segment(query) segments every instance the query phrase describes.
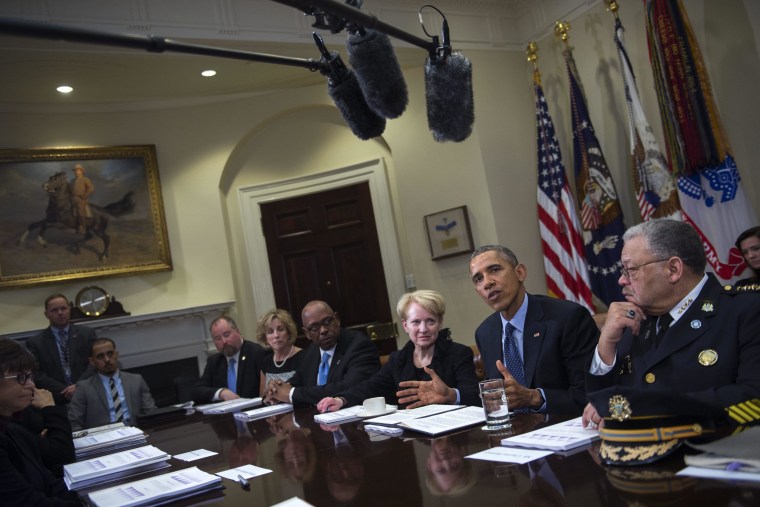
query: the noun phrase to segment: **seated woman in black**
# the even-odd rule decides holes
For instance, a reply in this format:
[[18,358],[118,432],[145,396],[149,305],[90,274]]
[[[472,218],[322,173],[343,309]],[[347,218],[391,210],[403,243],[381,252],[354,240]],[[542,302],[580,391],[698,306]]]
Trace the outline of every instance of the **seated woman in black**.
[[262,358],[260,366],[261,375],[260,382],[260,396],[264,396],[268,384],[272,381],[277,380],[287,382],[294,376],[300,363],[299,351],[303,350],[293,344],[297,335],[297,327],[290,313],[282,309],[275,309],[267,312],[258,319],[256,331],[256,340],[272,351]]
[[[397,313],[410,340],[402,349],[391,353],[389,360],[380,371],[368,379],[334,398],[330,397],[322,399],[317,406],[320,412],[334,411],[344,407],[360,404],[367,398],[384,396],[387,403],[403,405],[412,408],[433,403],[447,404],[479,405],[478,383],[473,362],[473,354],[471,348],[451,340],[449,330],[441,328],[445,310],[445,302],[439,293],[427,289],[402,295],[397,305]],[[408,381],[407,386],[419,386],[401,390]]]
[[77,495],[68,491],[62,480],[57,478],[46,468],[40,453],[40,438],[19,424],[12,424],[13,420],[30,405],[35,395],[36,390],[31,373],[35,365],[35,359],[27,350],[13,340],[0,338],[0,409],[0,503],[4,506],[70,506],[81,505]]
[[741,233],[736,240],[735,245],[740,251],[749,269],[750,276],[746,278],[737,281],[734,286],[745,286],[760,283],[760,226],[755,226]]

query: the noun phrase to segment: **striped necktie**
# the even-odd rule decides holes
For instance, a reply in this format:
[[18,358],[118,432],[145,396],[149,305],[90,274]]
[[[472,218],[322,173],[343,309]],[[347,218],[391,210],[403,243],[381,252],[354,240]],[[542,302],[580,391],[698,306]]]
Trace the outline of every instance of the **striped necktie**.
[[123,418],[123,409],[121,400],[115,381],[112,376],[109,380],[109,384],[113,405],[115,416],[115,422],[120,422]]

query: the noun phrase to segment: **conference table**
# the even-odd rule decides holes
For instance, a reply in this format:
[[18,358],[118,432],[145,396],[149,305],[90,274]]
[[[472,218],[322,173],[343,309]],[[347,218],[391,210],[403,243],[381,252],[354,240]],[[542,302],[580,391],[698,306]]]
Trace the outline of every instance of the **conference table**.
[[177,502],[173,505],[223,505],[268,506],[296,497],[316,506],[468,506],[555,505],[584,506],[707,505],[760,506],[760,485],[675,476],[675,472],[684,467],[683,450],[654,465],[635,467],[612,467],[601,465],[597,456],[598,442],[563,454],[556,454],[522,465],[469,459],[465,456],[499,445],[503,438],[562,421],[568,417],[521,414],[512,417],[512,429],[489,433],[477,426],[433,438],[409,430],[398,437],[365,432],[362,421],[347,422],[337,426],[322,426],[314,421],[315,409],[302,409],[246,423],[238,422],[232,414],[214,415],[190,414],[142,423],[148,442],[171,455],[201,449],[217,452],[213,456],[189,463],[172,458],[169,471],[191,466],[213,473],[251,463],[273,472],[250,479],[248,489],[233,481],[222,479],[224,488]]

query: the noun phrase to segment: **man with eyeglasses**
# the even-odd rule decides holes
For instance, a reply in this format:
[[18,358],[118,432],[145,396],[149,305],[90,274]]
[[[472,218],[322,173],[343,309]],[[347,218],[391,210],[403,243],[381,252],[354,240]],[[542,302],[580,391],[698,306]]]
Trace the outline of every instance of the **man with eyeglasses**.
[[92,343],[89,361],[97,371],[97,374],[78,383],[78,387],[69,405],[69,417],[74,431],[122,422],[128,425],[135,425],[138,416],[154,410],[156,406],[146,382],[141,375],[120,370],[118,361],[119,353],[112,339],[102,337]]
[[[760,293],[755,289],[722,286],[712,273],[705,273],[706,261],[704,245],[697,231],[686,222],[659,218],[633,226],[623,235],[622,266],[619,282],[626,301],[612,303],[586,376],[586,389],[589,393],[615,384],[647,389],[669,389],[688,394],[731,411],[731,407],[760,397]],[[598,424],[601,420],[595,408],[589,404],[584,411],[583,422]],[[747,422],[760,419],[760,414],[750,412]]]
[[56,403],[60,405],[68,403],[74,395],[77,381],[92,376],[95,371],[88,361],[90,344],[98,337],[93,329],[79,325],[70,324],[70,303],[64,294],[54,294],[46,298],[44,305],[44,314],[49,322],[49,327],[29,339],[26,344],[27,349],[33,354],[38,364],[35,381],[36,385],[52,392]]
[[303,329],[312,343],[303,353],[304,356],[298,371],[290,382],[272,381],[268,387],[266,402],[282,402],[291,403],[295,406],[315,405],[323,398],[335,395],[371,376],[381,368],[377,348],[366,335],[358,331],[341,328],[339,315],[325,302],[316,300],[306,304],[302,312]]

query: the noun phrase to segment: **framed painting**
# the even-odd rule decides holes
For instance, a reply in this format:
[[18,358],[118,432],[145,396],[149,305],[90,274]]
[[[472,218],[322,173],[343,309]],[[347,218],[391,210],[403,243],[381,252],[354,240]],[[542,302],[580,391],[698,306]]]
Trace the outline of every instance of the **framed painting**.
[[172,270],[172,265],[164,214],[155,147],[151,145],[25,150],[0,150],[0,233],[0,288],[13,288],[78,279],[131,275]]
[[424,218],[432,259],[437,260],[472,252],[474,249],[468,214],[466,205],[455,208],[427,215]]

